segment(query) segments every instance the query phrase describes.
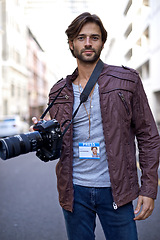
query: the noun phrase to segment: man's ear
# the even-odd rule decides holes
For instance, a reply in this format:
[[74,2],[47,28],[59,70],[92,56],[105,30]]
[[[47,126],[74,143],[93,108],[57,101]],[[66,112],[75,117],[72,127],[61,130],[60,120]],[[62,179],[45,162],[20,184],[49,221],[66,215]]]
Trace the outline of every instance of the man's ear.
[[73,45],[73,41],[69,40],[69,47],[72,51],[74,49]]

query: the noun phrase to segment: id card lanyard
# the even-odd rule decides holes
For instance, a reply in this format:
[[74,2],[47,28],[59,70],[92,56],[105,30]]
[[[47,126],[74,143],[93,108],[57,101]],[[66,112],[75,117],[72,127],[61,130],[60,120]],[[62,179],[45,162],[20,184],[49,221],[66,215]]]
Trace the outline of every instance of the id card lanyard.
[[[85,103],[83,103],[83,105],[87,114],[89,122],[89,135],[88,140],[90,138],[90,134],[91,124],[91,106],[93,93],[92,93],[90,98],[90,102],[89,111],[87,109]],[[79,93],[81,94],[80,86],[78,83]]]

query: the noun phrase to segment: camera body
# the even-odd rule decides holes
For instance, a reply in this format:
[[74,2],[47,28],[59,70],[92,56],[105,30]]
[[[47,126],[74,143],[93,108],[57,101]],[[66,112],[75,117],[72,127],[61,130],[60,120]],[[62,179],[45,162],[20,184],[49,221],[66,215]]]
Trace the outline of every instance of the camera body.
[[33,128],[36,131],[23,134],[12,136],[14,137],[8,137],[0,140],[0,157],[4,160],[18,156],[22,154],[25,154],[31,152],[36,151],[36,155],[42,160],[46,162],[50,160],[54,160],[59,158],[60,157],[62,141],[62,135],[59,123],[54,119],[48,121],[42,120],[35,124]]
[[62,135],[61,131],[60,126],[57,120],[54,119],[52,120],[47,121],[43,120],[39,121],[36,125],[34,125],[33,129],[41,134],[43,140],[43,144],[40,144],[42,145],[35,150],[37,150],[36,155],[42,160],[46,162],[46,161],[58,159],[60,157],[62,141]]

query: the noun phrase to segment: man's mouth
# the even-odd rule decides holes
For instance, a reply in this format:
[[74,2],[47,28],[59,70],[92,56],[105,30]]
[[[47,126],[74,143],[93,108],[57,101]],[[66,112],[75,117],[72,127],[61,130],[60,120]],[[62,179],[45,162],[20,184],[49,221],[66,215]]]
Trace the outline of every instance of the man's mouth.
[[90,54],[94,52],[89,50],[88,50],[84,52]]
[[89,54],[95,53],[94,52],[94,50],[88,50],[90,49],[82,51],[82,53]]

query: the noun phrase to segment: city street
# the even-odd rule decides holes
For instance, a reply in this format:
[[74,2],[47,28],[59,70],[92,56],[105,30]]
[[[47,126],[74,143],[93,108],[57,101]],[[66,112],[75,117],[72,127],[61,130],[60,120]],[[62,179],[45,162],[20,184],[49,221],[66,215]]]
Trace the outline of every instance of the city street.
[[[0,240],[67,240],[62,212],[58,202],[58,196],[56,186],[55,166],[57,161],[46,163],[39,160],[35,155],[35,153],[31,153],[4,161],[0,159]],[[160,238],[159,232],[160,210],[160,190],[158,194],[158,199],[155,204],[155,210],[152,216],[148,220],[139,222],[137,223],[139,236],[139,240],[159,240]],[[104,240],[104,237],[98,220],[97,219],[96,240]]]

